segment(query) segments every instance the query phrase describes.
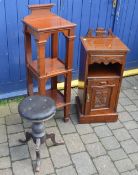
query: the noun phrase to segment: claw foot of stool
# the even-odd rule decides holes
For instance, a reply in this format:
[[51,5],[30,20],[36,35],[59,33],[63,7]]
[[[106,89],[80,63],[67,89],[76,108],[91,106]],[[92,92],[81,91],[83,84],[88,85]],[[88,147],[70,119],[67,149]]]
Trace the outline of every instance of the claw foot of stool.
[[36,172],[40,171],[40,145],[44,143],[46,139],[50,138],[54,145],[54,146],[63,144],[63,142],[58,143],[55,139],[55,135],[54,133],[48,134],[45,133],[44,121],[45,121],[51,118],[55,115],[56,111],[56,107],[55,103],[51,98],[44,96],[31,96],[26,98],[19,104],[18,109],[19,113],[21,117],[29,120],[32,121],[32,133],[26,132],[26,139],[24,140],[18,140],[22,143],[27,143],[30,139],[34,139],[33,140],[36,145],[36,166],[35,170]]
[[19,142],[24,143],[26,143],[31,140],[32,136],[32,134],[28,132],[26,132],[25,137],[26,139],[25,140],[19,139]]
[[65,143],[63,142],[56,142],[55,138],[55,134],[53,133],[49,133],[51,134],[46,134],[46,140],[49,139],[51,139],[52,143],[53,141],[53,146],[63,145]]

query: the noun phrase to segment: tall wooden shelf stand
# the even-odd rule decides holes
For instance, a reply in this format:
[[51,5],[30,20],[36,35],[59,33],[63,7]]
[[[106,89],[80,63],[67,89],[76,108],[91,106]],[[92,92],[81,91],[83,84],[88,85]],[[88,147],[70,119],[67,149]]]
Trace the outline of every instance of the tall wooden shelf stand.
[[[33,77],[38,81],[38,95],[46,95],[51,97],[55,100],[57,108],[64,107],[64,120],[67,121],[69,120],[70,112],[70,104],[71,90],[72,68],[72,62],[74,42],[74,30],[76,25],[58,16],[51,12],[51,8],[52,8],[54,4],[50,4],[44,5],[33,5],[29,6],[31,14],[27,16],[23,19],[24,26],[25,44],[26,61],[27,75],[27,87],[28,95],[33,95]],[[66,39],[66,55],[65,62],[61,61],[59,57],[58,50],[58,42],[59,32],[63,33]],[[64,95],[59,91],[57,89],[57,77],[60,75],[64,75],[65,79]],[[31,34],[35,38],[37,49],[37,59],[35,60],[32,59],[32,51]],[[46,53],[45,48],[47,41],[51,35],[51,58],[46,58]],[[46,82],[51,78],[51,89],[46,91]]]

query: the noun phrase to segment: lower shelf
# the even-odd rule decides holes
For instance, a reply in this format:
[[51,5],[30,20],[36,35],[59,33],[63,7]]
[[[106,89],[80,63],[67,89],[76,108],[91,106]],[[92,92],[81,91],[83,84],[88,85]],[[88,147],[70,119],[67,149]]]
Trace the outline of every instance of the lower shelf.
[[[61,108],[70,104],[71,103],[65,103],[64,100],[64,95],[58,90],[53,90],[49,89],[51,90],[46,90],[46,96],[50,97],[55,101],[56,105],[57,108]],[[36,95],[39,95],[38,91],[37,93],[33,93]]]
[[60,91],[56,90],[47,90],[46,92],[46,96],[49,96],[50,97],[55,101],[57,108],[60,108],[65,106],[68,105],[68,104],[64,102],[64,96]]

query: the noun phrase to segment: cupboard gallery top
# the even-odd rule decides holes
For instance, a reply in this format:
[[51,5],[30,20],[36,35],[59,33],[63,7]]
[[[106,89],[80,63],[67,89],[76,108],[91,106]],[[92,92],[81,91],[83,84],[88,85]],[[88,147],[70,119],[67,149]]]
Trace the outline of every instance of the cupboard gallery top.
[[[55,5],[53,4],[44,4],[40,5],[33,5],[29,6],[31,14],[27,16],[23,19],[24,26],[25,42],[26,63],[27,71],[27,87],[28,95],[33,95],[33,76],[38,82],[38,95],[45,95],[49,96],[55,100],[57,108],[64,107],[64,120],[68,122],[70,111],[70,104],[71,90],[72,68],[72,63],[74,43],[74,37],[75,39],[74,31],[76,24],[70,22],[62,18],[51,12],[51,8]],[[66,39],[66,45],[61,47],[66,50],[65,58],[64,61],[59,58],[58,49],[58,44],[59,33],[60,31]],[[65,90],[63,95],[57,88],[58,76],[63,74],[64,78],[64,88]],[[31,35],[33,36],[36,42],[37,54],[37,58],[34,60],[32,57]],[[51,48],[51,57],[46,59],[46,44],[49,37],[51,37],[50,43],[51,45],[50,50]],[[51,81],[51,89],[46,89],[46,84],[49,78]]]

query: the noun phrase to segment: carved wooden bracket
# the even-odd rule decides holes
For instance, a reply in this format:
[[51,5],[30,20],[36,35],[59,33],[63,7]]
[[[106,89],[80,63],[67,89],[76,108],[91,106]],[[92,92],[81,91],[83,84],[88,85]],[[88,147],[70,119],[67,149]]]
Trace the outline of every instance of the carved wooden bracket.
[[91,61],[89,62],[94,63],[96,63],[101,64],[102,63],[106,65],[110,64],[111,62],[113,64],[118,63],[122,64],[122,57],[115,57],[101,56],[99,59],[99,56],[91,56]]

